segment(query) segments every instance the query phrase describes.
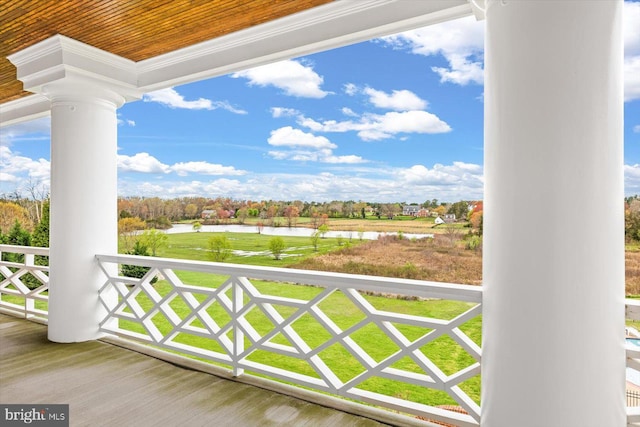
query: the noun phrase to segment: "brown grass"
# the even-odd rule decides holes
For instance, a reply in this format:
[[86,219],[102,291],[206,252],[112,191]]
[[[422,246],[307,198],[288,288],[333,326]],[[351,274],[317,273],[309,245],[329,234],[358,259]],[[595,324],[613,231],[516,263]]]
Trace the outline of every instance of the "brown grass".
[[[436,235],[434,239],[423,239],[417,240],[399,239],[394,236],[388,236],[334,252],[308,259],[291,267],[313,270],[319,270],[390,277],[397,277],[442,282],[480,285],[482,281],[482,252],[464,249],[464,242],[458,238],[453,246],[447,235]],[[626,295],[640,295],[640,250],[628,249],[626,253]]]
[[398,277],[433,281],[480,285],[482,278],[482,260],[480,251],[473,251],[464,249],[462,242],[458,241],[452,245],[449,239],[444,236],[436,235],[435,239],[423,239],[417,240],[399,239],[394,236],[387,236],[374,241],[370,241],[334,252],[308,259],[291,267],[315,270],[321,270],[391,277]]
[[627,250],[625,258],[626,270],[626,295],[640,295],[640,251],[636,250]]

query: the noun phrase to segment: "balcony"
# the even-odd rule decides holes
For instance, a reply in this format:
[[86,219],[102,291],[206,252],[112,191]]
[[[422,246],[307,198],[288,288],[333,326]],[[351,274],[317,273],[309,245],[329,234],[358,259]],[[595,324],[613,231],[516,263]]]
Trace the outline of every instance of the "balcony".
[[[454,425],[493,427],[612,426],[640,423],[640,410],[625,407],[623,174],[623,2],[564,1],[536,2],[461,0],[406,1],[402,0],[319,1],[281,3],[285,5],[308,5],[257,23],[243,19],[244,25],[192,41],[190,29],[216,27],[206,13],[198,23],[188,8],[184,27],[172,25],[186,40],[169,46],[141,32],[143,40],[126,48],[135,53],[144,47],[163,48],[134,59],[114,50],[134,37],[110,37],[116,31],[86,31],[106,22],[121,24],[126,14],[116,7],[90,25],[69,6],[52,15],[47,7],[35,14],[15,12],[28,18],[8,27],[13,46],[4,53],[8,92],[3,91],[0,107],[0,127],[51,114],[51,178],[50,279],[37,257],[47,256],[43,249],[1,248],[6,252],[25,251],[24,263],[2,263],[1,309],[37,321],[48,321],[47,339],[65,343],[103,340],[150,345],[156,350],[177,352],[227,370],[236,379],[250,378],[249,373],[409,414]],[[474,14],[485,21],[484,129],[484,206],[483,288],[387,279],[117,256],[116,220],[117,170],[117,109],[148,92]],[[442,299],[453,301],[461,310],[446,316],[379,309],[365,293],[408,295],[426,302]],[[465,409],[463,414],[402,394],[371,387],[373,377],[445,395],[448,403]],[[445,368],[421,348],[443,340],[468,357],[461,366]],[[355,322],[340,323],[329,311],[331,299],[338,296],[360,314]],[[127,263],[150,267],[148,276],[138,282],[118,276],[118,266]],[[61,25],[51,25],[45,34],[33,30],[61,15],[83,31],[70,39]],[[163,37],[155,3],[129,16],[145,21]],[[293,297],[276,294],[266,283],[276,281],[317,293]],[[355,375],[345,375],[326,356],[334,350],[359,369]],[[361,340],[371,331],[396,349],[388,355]],[[211,285],[203,288],[188,284],[191,274],[211,276]],[[627,366],[635,371],[640,365],[638,352],[626,349]],[[468,329],[482,313],[482,344]],[[256,17],[273,2],[246,2]],[[313,323],[318,334],[309,337],[298,330],[302,321]],[[92,44],[85,32],[108,39],[102,49]],[[482,368],[481,405],[473,389]],[[91,376],[100,370],[97,360],[84,365]],[[282,358],[298,363],[299,369],[285,369]],[[23,286],[22,279],[42,287],[30,291]],[[627,302],[629,317],[636,318],[633,302]],[[154,275],[163,277],[161,285],[150,285]],[[99,377],[88,393],[99,392]],[[101,408],[110,415],[117,410]]]
[[[101,340],[70,346],[45,341],[49,286],[48,267],[35,260],[48,257],[48,249],[0,245],[0,254],[13,254],[14,262],[0,261],[0,323],[3,357],[1,401],[12,402],[70,403],[72,420],[82,425],[105,417],[121,426],[130,418],[205,421],[231,416],[241,425],[260,425],[264,422],[309,422],[315,425],[432,425],[424,419],[456,426],[480,426],[481,406],[464,391],[475,378],[479,383],[481,350],[477,342],[464,332],[472,322],[481,322],[482,287],[354,275],[122,255],[95,255],[105,281],[99,291]],[[414,301],[400,307],[425,305],[430,301],[451,301],[457,308],[446,318],[378,310],[372,302],[377,298],[396,298],[401,302],[405,296]],[[446,372],[430,356],[428,345],[444,337],[457,349],[463,349],[472,361],[455,372]],[[423,402],[419,393],[405,392],[417,389],[445,392],[454,405],[435,406]],[[150,268],[141,280],[118,275],[119,267],[124,264]],[[362,334],[393,342],[396,350],[389,354],[380,354]],[[339,298],[349,302],[358,313],[356,321],[331,310]],[[627,346],[627,368],[640,372],[640,347]],[[640,321],[640,302],[627,299],[627,319]],[[640,407],[627,407],[629,425],[640,425]],[[374,377],[395,385],[396,393],[375,389]],[[187,281],[195,275],[206,277],[211,286],[192,286]],[[281,295],[279,285],[299,290],[295,298]],[[341,365],[357,363],[356,374],[348,375],[339,369]],[[33,321],[16,320],[12,315]]]
[[[354,415],[251,385],[195,370],[187,363],[177,361],[172,364],[111,344],[107,340],[88,342],[72,346],[47,342],[45,326],[0,314],[0,337],[2,361],[0,399],[4,404],[32,402],[70,404],[70,425],[118,425],[122,426],[157,425],[219,425],[221,419],[227,420],[225,425],[259,426],[288,424],[295,425],[333,426],[337,425],[370,426],[384,425],[366,417]],[[160,355],[167,359],[169,354]]]

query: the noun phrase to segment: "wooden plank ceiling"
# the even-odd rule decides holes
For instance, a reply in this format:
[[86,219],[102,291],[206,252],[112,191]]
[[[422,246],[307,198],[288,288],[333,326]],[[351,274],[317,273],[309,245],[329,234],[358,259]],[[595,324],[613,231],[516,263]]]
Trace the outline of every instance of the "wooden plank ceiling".
[[98,0],[0,0],[0,104],[30,94],[22,90],[22,83],[16,79],[16,69],[5,57],[57,34],[63,35],[134,61],[147,59],[182,48],[327,3],[333,0]]

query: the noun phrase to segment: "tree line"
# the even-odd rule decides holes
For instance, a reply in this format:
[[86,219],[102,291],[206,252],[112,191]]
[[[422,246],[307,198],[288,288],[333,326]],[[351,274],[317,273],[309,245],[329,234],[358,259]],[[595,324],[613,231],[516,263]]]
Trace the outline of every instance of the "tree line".
[[[381,203],[349,200],[345,201],[336,200],[328,202],[321,202],[294,200],[266,200],[258,201],[227,198],[186,197],[173,199],[134,197],[118,198],[118,210],[120,218],[135,217],[147,221],[165,218],[170,222],[208,218],[221,223],[234,218],[240,223],[247,218],[258,218],[262,219],[325,216],[329,218],[363,218],[371,216],[390,218],[402,214],[406,202]],[[440,202],[435,198],[420,204],[414,203],[412,205],[435,211],[442,215],[446,213],[454,213],[460,218],[466,218],[470,201],[461,201],[454,203]]]
[[[241,224],[248,218],[262,218],[264,225],[281,225],[294,226],[297,217],[305,217],[317,219],[317,226],[321,225],[326,218],[362,218],[369,217],[392,218],[401,214],[404,203],[377,203],[358,201],[307,202],[298,200],[290,201],[262,200],[264,201],[238,200],[227,198],[187,197],[170,199],[137,197],[120,197],[118,201],[118,218],[139,218],[142,222],[142,227],[137,222],[135,229],[146,228],[166,229],[170,227],[172,222],[184,220],[209,220],[215,223],[223,223],[232,219]],[[18,193],[0,195],[0,243],[9,243],[26,242],[29,233],[29,242],[34,245],[48,245],[48,216],[49,202],[47,194],[37,194],[35,190],[26,195]],[[472,216],[478,209],[469,210],[469,201],[459,201],[454,203],[440,202],[436,199],[430,199],[421,204],[414,204],[441,215],[449,213],[473,222],[481,221],[481,215]],[[640,241],[640,194],[624,198],[625,218],[625,236],[627,241]],[[30,236],[41,223],[37,236]],[[209,211],[208,218],[203,218],[203,212]],[[284,221],[284,224],[273,224],[269,222]],[[43,228],[47,231],[47,238],[43,237]],[[474,224],[473,228],[478,228],[478,224]]]

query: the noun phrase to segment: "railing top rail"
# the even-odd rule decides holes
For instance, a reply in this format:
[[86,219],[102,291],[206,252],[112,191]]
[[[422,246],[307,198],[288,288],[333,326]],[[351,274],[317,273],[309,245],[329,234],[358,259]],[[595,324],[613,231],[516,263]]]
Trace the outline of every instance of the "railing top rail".
[[20,246],[14,245],[0,244],[0,252],[18,253],[25,254],[31,254],[43,256],[49,256],[49,248],[38,247],[28,246]]
[[271,267],[209,262],[128,255],[101,255],[95,255],[99,261],[106,262],[137,265],[162,269],[186,270],[254,278],[266,280],[283,281],[312,285],[325,286],[329,284],[333,287],[341,289],[353,288],[383,293],[392,293],[427,298],[436,298],[480,303],[482,299],[482,288],[477,286],[383,277],[316,271]]

